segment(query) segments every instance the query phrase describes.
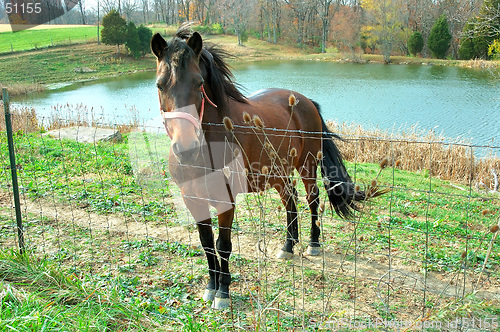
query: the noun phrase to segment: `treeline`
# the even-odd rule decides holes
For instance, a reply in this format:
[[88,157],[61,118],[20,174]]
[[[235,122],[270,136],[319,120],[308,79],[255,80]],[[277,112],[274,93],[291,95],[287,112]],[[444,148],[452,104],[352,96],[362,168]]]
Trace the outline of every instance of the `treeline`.
[[[342,52],[383,54],[387,61],[391,55],[409,55],[414,52],[423,56],[447,57],[457,59],[467,59],[476,58],[489,59],[497,57],[500,52],[500,0],[100,0],[100,17],[114,9],[128,21],[147,24],[159,22],[169,25],[174,25],[189,21],[197,22],[205,31],[232,33],[238,36],[239,43],[243,43],[250,36],[266,40],[271,43],[277,43],[284,40],[302,47],[313,47],[319,52],[323,52],[332,47]],[[81,0],[81,5],[76,6],[73,11],[80,12],[80,22],[72,23],[95,23],[97,19],[96,0]],[[437,39],[439,52],[435,52],[432,48],[436,41],[431,38],[434,29]],[[417,46],[422,43],[421,49],[412,46]]]

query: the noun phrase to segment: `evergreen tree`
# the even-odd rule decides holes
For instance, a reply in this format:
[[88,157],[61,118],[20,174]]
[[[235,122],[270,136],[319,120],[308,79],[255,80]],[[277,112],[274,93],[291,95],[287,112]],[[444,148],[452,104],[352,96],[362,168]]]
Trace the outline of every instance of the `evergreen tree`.
[[120,55],[120,50],[119,46],[125,42],[127,33],[127,24],[124,18],[122,18],[116,10],[112,9],[109,13],[104,16],[102,22],[101,39],[104,44],[117,46],[117,54]]
[[438,18],[431,30],[428,40],[428,46],[432,53],[433,53],[434,57],[443,59],[450,46],[452,36],[450,32],[447,20],[444,14]]
[[153,33],[152,33],[151,29],[148,28],[141,24],[137,29],[137,31],[140,43],[140,50],[143,56],[151,52],[150,45],[151,41]]
[[141,56],[141,44],[138,33],[138,30],[135,25],[131,20],[127,25],[127,29],[126,40],[125,44],[128,49],[134,58],[137,59]]
[[413,32],[408,41],[408,47],[409,51],[412,55],[416,55],[422,52],[422,51],[424,44],[424,40],[422,34],[418,31],[414,31],[416,32]]

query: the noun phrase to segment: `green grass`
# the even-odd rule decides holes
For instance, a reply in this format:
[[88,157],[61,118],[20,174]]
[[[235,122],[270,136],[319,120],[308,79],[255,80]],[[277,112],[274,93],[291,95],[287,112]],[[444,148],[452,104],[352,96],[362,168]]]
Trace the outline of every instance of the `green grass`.
[[91,26],[86,27],[80,27],[45,29],[32,29],[15,32],[4,32],[0,33],[0,53],[6,53],[23,51],[65,45],[80,43],[97,42],[97,27]]
[[[499,302],[468,295],[462,299],[439,295],[429,290],[425,302],[417,279],[407,288],[397,286],[380,294],[377,266],[386,265],[389,255],[395,270],[415,273],[423,280],[425,275],[460,284],[460,279],[465,273],[470,286],[483,268],[487,247],[493,236],[489,229],[498,219],[499,201],[497,196],[459,190],[448,182],[430,177],[427,171],[412,172],[388,168],[379,173],[378,164],[347,164],[350,173],[362,187],[377,178],[379,185],[393,187],[391,192],[368,203],[353,221],[342,221],[333,216],[329,206],[322,216],[322,241],[328,263],[323,266],[320,259],[312,264],[309,258],[277,263],[272,257],[284,239],[286,227],[279,197],[272,191],[259,195],[246,195],[238,205],[233,235],[233,254],[231,258],[233,310],[219,313],[210,311],[200,298],[207,281],[208,271],[195,226],[185,221],[171,201],[175,186],[170,183],[167,169],[157,168],[161,180],[154,186],[148,186],[143,182],[154,168],[133,166],[130,154],[130,135],[125,135],[123,142],[88,144],[18,132],[16,136],[17,160],[23,202],[32,202],[22,210],[30,256],[22,258],[3,250],[5,268],[0,267],[0,278],[12,294],[2,298],[2,321],[23,331],[31,323],[37,330],[47,326],[47,330],[91,330],[80,317],[94,317],[90,322],[98,330],[112,329],[117,324],[128,324],[130,330],[156,329],[192,331],[248,329],[253,330],[283,330],[306,327],[309,331],[329,317],[351,317],[353,305],[374,317],[399,319],[420,317],[424,306],[429,317],[452,320],[458,317],[490,317],[499,313]],[[0,247],[14,248],[11,207],[0,204]],[[495,288],[500,284],[500,250],[495,244],[483,276]],[[298,185],[301,244],[296,250],[307,244],[309,217],[303,185]],[[8,160],[5,156],[0,163],[3,198],[8,192],[3,185],[9,182]],[[267,244],[267,256],[257,260],[250,252],[256,243]],[[0,155],[6,156],[5,135],[0,135]],[[388,308],[378,295],[390,296]],[[336,255],[345,265],[341,270],[332,255]],[[31,314],[33,321],[26,322],[18,318]],[[151,134],[149,140],[151,148],[158,143]],[[323,312],[325,301],[336,301]],[[40,276],[33,271],[47,271],[48,276]],[[354,278],[353,264],[357,265],[358,275]],[[401,275],[393,271],[393,277],[400,281]],[[301,310],[303,297],[307,307]],[[20,265],[13,269],[11,261]],[[48,212],[57,210],[57,217]]]

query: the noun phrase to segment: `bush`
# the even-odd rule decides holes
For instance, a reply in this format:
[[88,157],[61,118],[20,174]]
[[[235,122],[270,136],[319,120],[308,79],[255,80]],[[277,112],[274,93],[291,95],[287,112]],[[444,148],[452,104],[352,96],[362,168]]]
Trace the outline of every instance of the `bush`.
[[140,44],[140,50],[143,56],[151,52],[150,46],[150,43],[153,35],[152,30],[148,28],[141,24],[137,29],[137,33],[139,38]]
[[141,44],[136,26],[133,22],[129,22],[127,25],[127,33],[126,40],[125,44],[134,58],[137,59],[141,56]]
[[446,18],[444,14],[438,18],[431,30],[428,40],[428,45],[434,57],[442,59],[445,58],[446,53],[450,47],[450,43],[452,36],[449,30],[448,23]]
[[421,53],[424,45],[424,40],[422,34],[418,31],[414,31],[416,32],[413,32],[408,41],[408,48],[410,53],[415,56],[420,53]]

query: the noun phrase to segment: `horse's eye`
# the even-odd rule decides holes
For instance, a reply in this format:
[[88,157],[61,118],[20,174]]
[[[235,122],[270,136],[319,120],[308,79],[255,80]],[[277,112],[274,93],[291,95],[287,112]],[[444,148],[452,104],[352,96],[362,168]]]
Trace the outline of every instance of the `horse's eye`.
[[157,87],[160,92],[163,91],[163,87],[162,86],[158,84]]

